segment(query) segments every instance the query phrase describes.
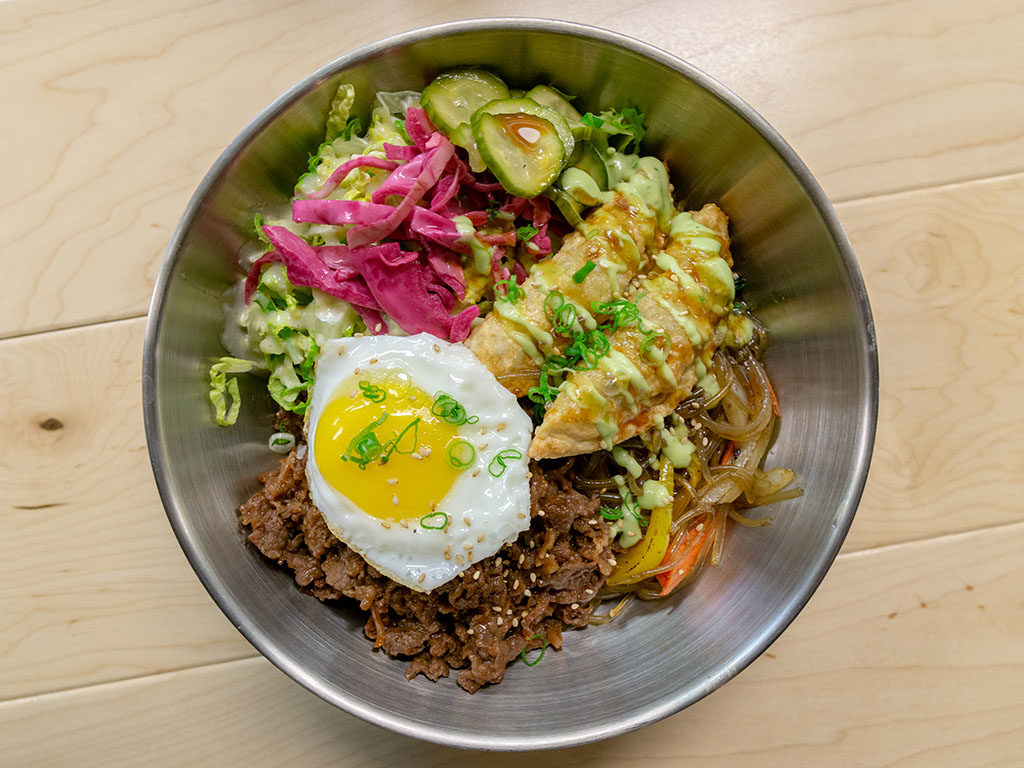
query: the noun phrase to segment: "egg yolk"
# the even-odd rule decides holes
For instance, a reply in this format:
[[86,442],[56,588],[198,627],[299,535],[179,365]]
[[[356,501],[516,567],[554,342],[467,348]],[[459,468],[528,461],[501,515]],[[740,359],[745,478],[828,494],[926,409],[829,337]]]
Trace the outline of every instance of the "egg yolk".
[[413,384],[405,372],[392,372],[374,378],[355,376],[341,382],[319,419],[314,438],[314,453],[319,470],[326,481],[368,515],[382,519],[420,519],[433,513],[460,473],[475,461],[475,448],[458,436],[457,427],[432,413],[435,398]]

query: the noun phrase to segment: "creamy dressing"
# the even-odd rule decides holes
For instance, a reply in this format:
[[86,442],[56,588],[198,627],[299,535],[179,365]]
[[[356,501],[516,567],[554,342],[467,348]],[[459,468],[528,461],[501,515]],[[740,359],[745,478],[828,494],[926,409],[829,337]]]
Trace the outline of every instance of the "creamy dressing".
[[474,260],[474,266],[479,273],[485,275],[490,273],[492,255],[490,249],[478,240],[476,230],[467,216],[456,216],[452,219],[460,236],[458,242],[469,246]]

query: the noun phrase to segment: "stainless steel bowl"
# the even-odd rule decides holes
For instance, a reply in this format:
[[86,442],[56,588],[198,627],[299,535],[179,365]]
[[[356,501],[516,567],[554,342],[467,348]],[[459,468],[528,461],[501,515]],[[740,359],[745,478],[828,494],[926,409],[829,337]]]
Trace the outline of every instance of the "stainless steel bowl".
[[[172,526],[197,574],[226,615],[267,658],[310,691],[359,717],[407,735],[448,745],[510,750],[568,746],[610,737],[668,716],[716,689],[757,657],[797,615],[831,565],[853,518],[867,473],[877,411],[877,359],[869,303],[851,248],[825,196],[797,155],[757,113],[709,76],[655,47],[606,31],[569,23],[516,19],[461,22],[401,34],[342,57],[301,81],[256,117],[222,154],[197,189],[174,233],[157,284],[147,329],[143,381],[146,430],[155,477]],[[442,68],[468,62],[490,67],[516,86],[548,81],[575,95],[586,108],[636,103],[648,117],[647,149],[669,161],[678,198],[692,206],[716,200],[731,217],[738,268],[748,279],[747,297],[772,334],[768,363],[784,412],[769,462],[797,470],[806,495],[772,510],[775,522],[766,529],[732,531],[722,566],[705,573],[689,591],[671,602],[644,604],[610,625],[566,634],[564,652],[548,654],[537,668],[513,663],[502,684],[469,696],[450,681],[404,680],[404,664],[374,652],[362,633],[363,618],[352,605],[328,606],[299,592],[290,575],[265,560],[245,543],[234,510],[255,488],[254,475],[277,461],[266,449],[273,407],[256,382],[242,387],[246,405],[236,427],[215,427],[206,397],[208,364],[222,354],[220,294],[239,273],[235,258],[250,234],[253,212],[285,200],[308,155],[318,144],[330,98],[341,81],[354,84],[365,115],[375,90],[419,89]]]

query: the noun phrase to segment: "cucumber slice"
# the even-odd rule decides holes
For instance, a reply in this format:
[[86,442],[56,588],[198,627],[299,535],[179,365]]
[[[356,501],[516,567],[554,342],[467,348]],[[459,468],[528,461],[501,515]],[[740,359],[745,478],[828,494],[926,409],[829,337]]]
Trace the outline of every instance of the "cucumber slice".
[[485,70],[474,68],[462,68],[443,72],[423,89],[420,99],[421,105],[434,125],[449,137],[463,124],[468,124],[476,110],[491,101],[509,98],[509,91],[505,83],[495,75]]
[[573,146],[572,134],[564,117],[554,110],[529,99],[494,100],[480,108],[473,116],[471,123],[473,135],[481,155],[487,166],[507,191],[519,196],[530,198],[542,192],[558,177]]
[[526,93],[526,98],[530,98],[543,105],[554,109],[564,116],[570,124],[579,123],[582,116],[571,104],[567,95],[551,87],[539,84]]
[[606,191],[609,187],[609,176],[607,167],[601,153],[589,142],[584,142],[580,158],[571,166],[578,168],[592,177],[599,188]]

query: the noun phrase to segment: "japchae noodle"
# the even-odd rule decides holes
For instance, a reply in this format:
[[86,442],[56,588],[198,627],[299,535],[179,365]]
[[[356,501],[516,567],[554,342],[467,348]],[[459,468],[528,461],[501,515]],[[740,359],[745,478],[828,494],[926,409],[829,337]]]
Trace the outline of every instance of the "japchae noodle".
[[[678,406],[676,413],[696,448],[688,467],[674,470],[674,492],[669,542],[665,557],[658,566],[630,574],[626,582],[607,585],[597,594],[591,608],[591,624],[603,624],[618,616],[633,599],[656,600],[672,595],[693,581],[707,564],[719,565],[730,521],[746,527],[767,526],[771,518],[746,515],[746,510],[800,496],[803,490],[788,487],[795,477],[789,469],[760,470],[774,431],[778,409],[773,392],[760,358],[765,342],[765,329],[751,316],[755,329],[753,341],[738,350],[719,348],[714,357],[712,368],[720,390],[711,396],[698,389]],[[613,506],[623,503],[614,477],[622,474],[622,468],[607,451],[574,458],[574,486],[582,492],[596,497]],[[633,439],[620,445],[642,469],[639,477],[626,477],[626,486],[637,496],[644,481],[658,478],[660,438],[656,431],[650,437]]]

